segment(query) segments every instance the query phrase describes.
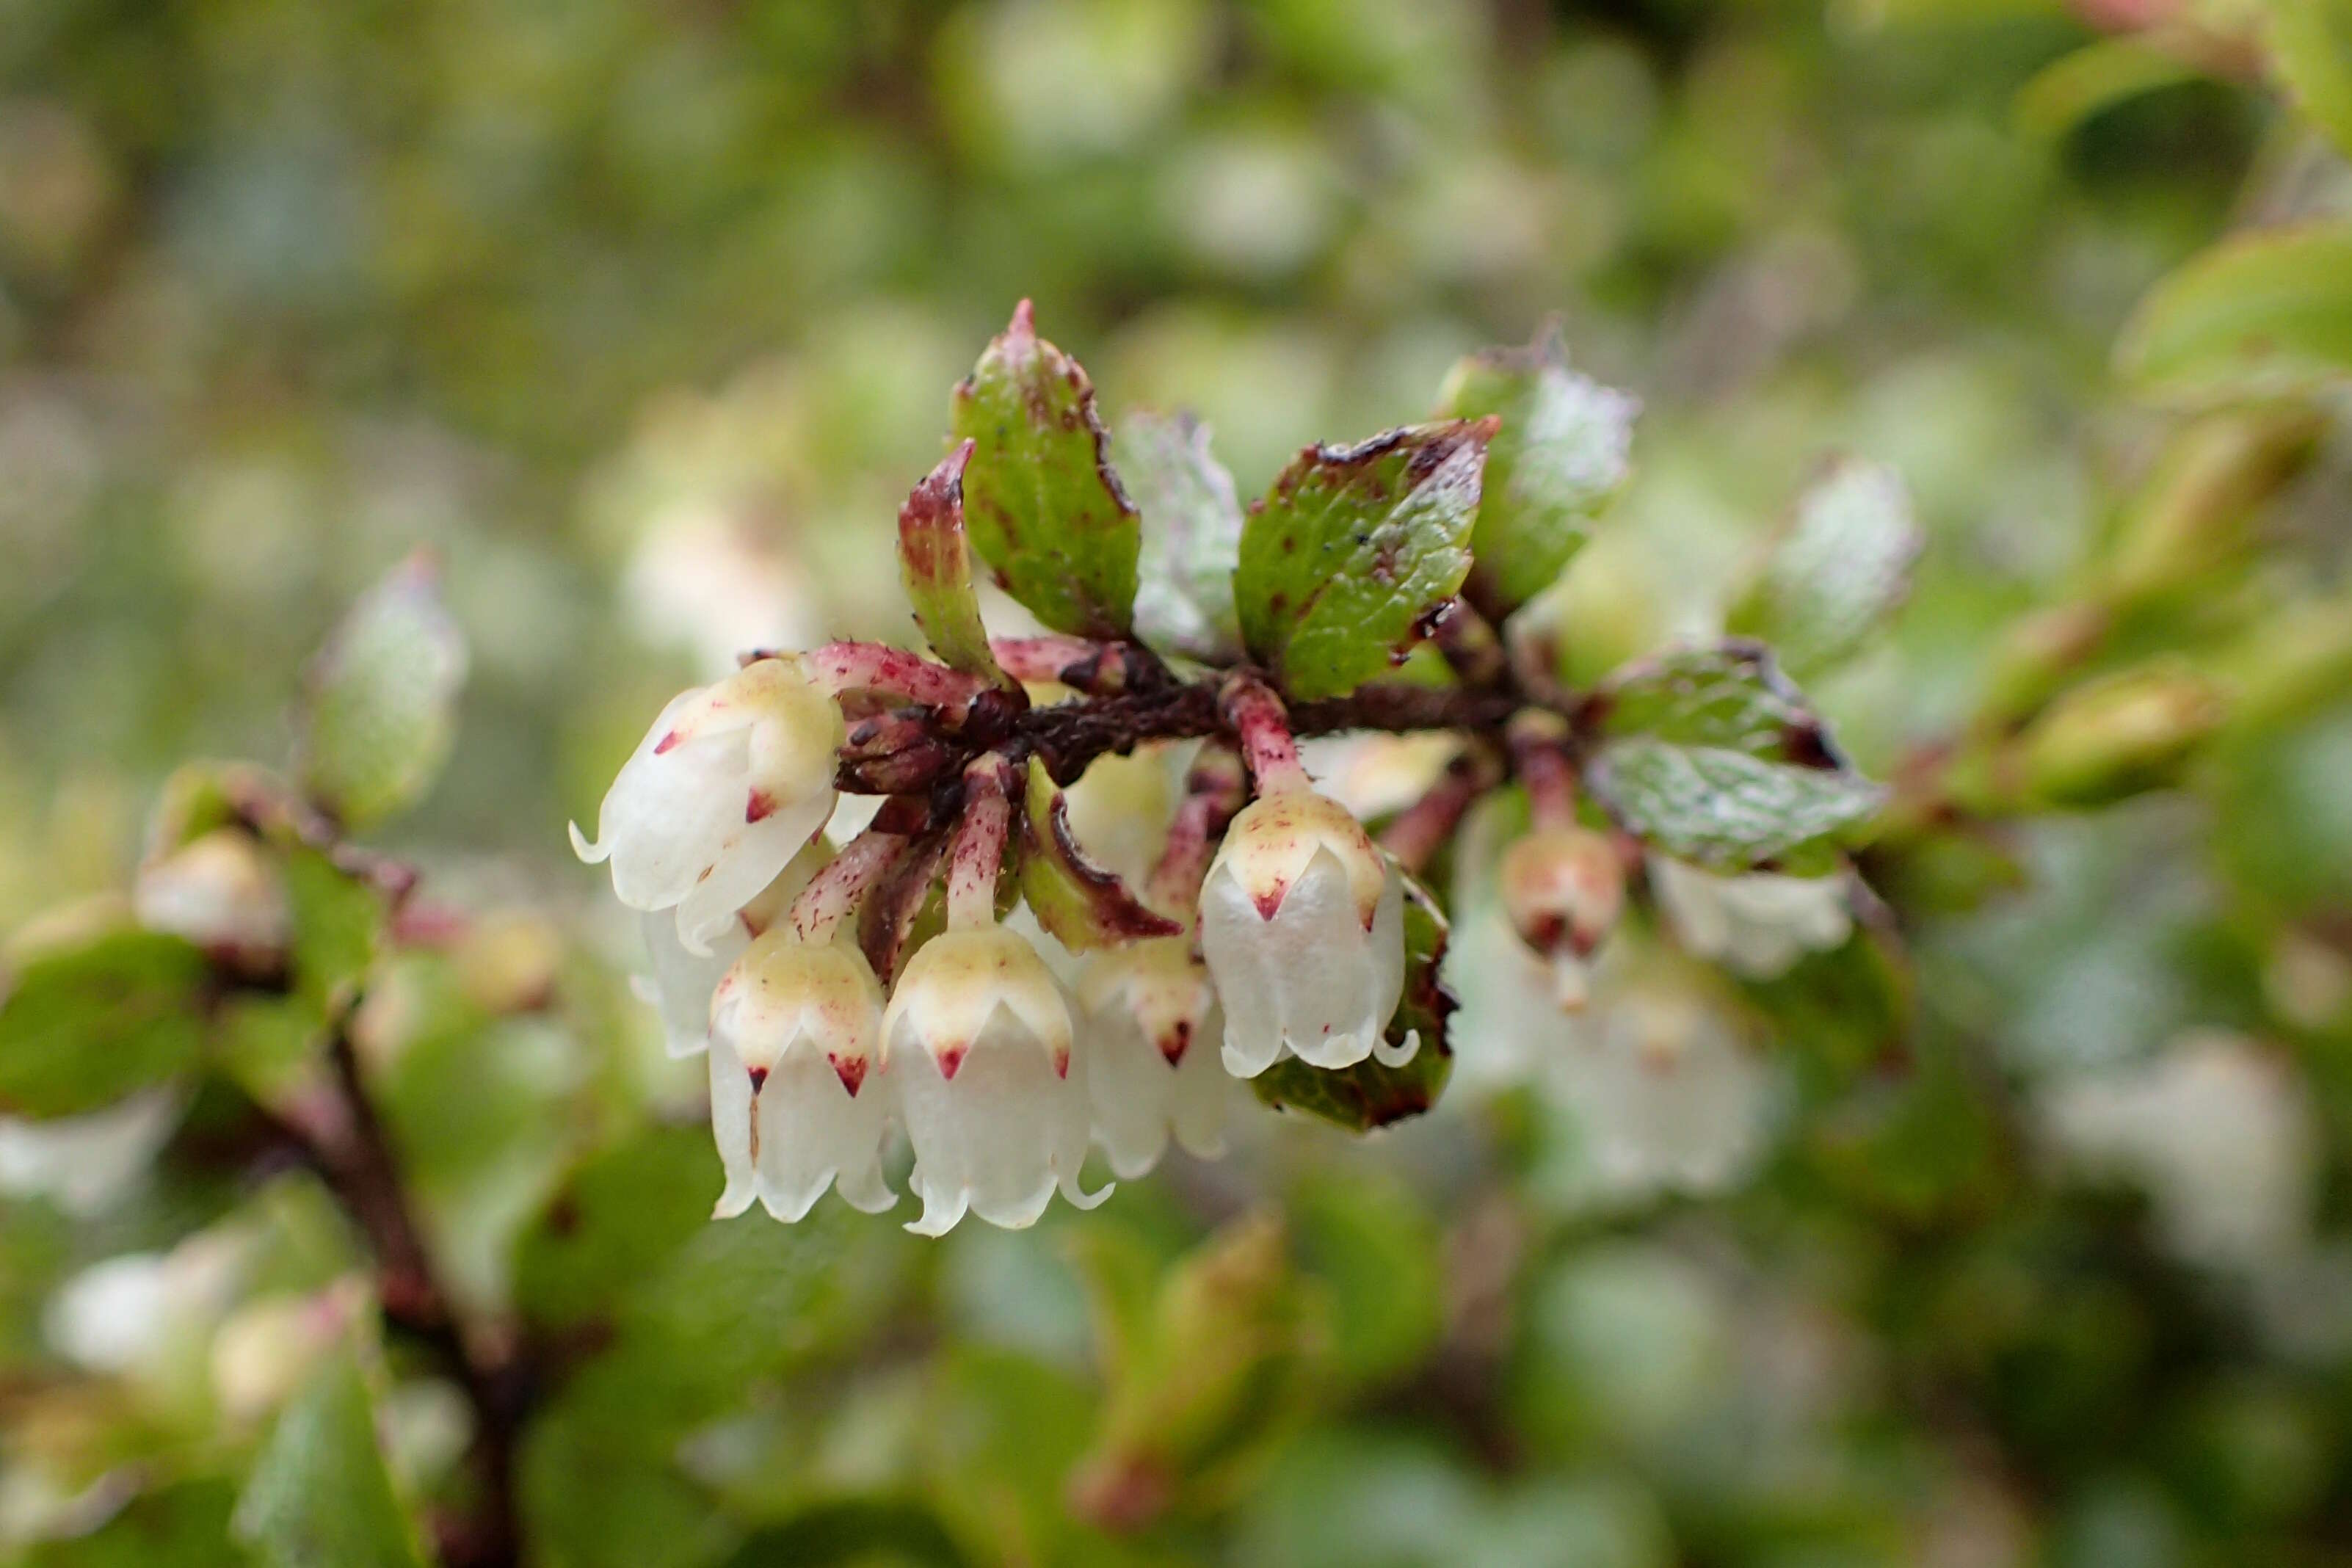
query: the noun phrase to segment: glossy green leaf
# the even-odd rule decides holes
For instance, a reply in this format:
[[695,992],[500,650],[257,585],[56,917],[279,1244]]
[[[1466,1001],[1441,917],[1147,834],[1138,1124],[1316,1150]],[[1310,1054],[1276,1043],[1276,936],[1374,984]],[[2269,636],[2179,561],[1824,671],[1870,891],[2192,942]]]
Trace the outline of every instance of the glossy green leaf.
[[413,1568],[421,1562],[411,1524],[398,1500],[377,1439],[374,1404],[356,1357],[347,1346],[326,1357],[284,1410],[257,1458],[234,1515],[233,1532],[274,1568]]
[[1909,594],[1911,570],[1925,542],[1901,476],[1885,465],[1848,458],[1835,462],[1802,493],[1756,577],[1729,616],[1729,630],[1770,643],[1782,666],[1800,676],[1818,672],[1855,653]]
[[1400,871],[1404,886],[1403,933],[1406,953],[1404,985],[1400,1005],[1386,1029],[1387,1039],[1401,1046],[1409,1036],[1417,1036],[1420,1047],[1403,1066],[1391,1068],[1371,1058],[1347,1068],[1317,1068],[1287,1056],[1248,1081],[1258,1100],[1276,1109],[1301,1111],[1355,1131],[1365,1131],[1421,1114],[1436,1104],[1453,1071],[1453,1052],[1447,1035],[1456,1000],[1439,980],[1449,932],[1446,917],[1428,890],[1410,875]]
[[1459,592],[1470,566],[1470,539],[1479,505],[1486,455],[1495,421],[1447,421],[1395,430],[1350,447],[1307,447],[1280,476],[1244,525],[1234,584],[1238,613],[1249,653],[1278,674],[1287,693],[1297,700],[1339,696],[1392,668],[1424,635],[1430,616]]
[[1118,472],[1141,515],[1142,542],[1135,609],[1137,628],[1141,637],[1161,650],[1214,661],[1232,660],[1242,649],[1233,582],[1244,518],[1232,477],[1211,453],[1209,429],[1189,416],[1140,411],[1121,421],[1113,446]]
[[1022,813],[1023,838],[1019,879],[1021,891],[1042,927],[1073,952],[1092,951],[1139,939],[1177,935],[1184,928],[1144,905],[1119,877],[1091,860],[1071,832],[1066,798],[1053,783],[1041,759],[1030,758]]
[[1483,612],[1497,619],[1548,588],[1589,538],[1595,518],[1629,475],[1629,448],[1640,400],[1571,370],[1557,330],[1549,330],[1527,347],[1485,351],[1457,362],[1440,394],[1438,413],[1453,418],[1499,417],[1500,425],[1490,443],[1473,542],[1470,596]]
[[2267,0],[2272,68],[2284,82],[2297,107],[2322,129],[2342,153],[2352,158],[2352,0]]
[[2352,376],[2352,225],[2328,222],[2245,233],[2209,247],[2162,280],[2142,300],[2119,339],[2116,354],[2120,374],[2145,394],[2199,403],[2295,394]]
[[1835,837],[1875,812],[1885,792],[1846,764],[1822,722],[1759,645],[1738,642],[1674,653],[1628,667],[1611,678],[1589,703],[1582,723],[1592,733],[1587,781],[1622,825],[1652,847],[1722,872],[1765,868],[1803,874],[1825,871],[1835,862]]
[[973,585],[971,546],[966,529],[963,483],[974,445],[968,439],[947,456],[910,493],[898,516],[901,581],[917,622],[935,655],[952,668],[1004,685],[1013,684],[991,654]]
[[369,826],[416,803],[436,779],[455,740],[457,701],[468,664],[466,642],[440,595],[436,570],[428,556],[413,556],[354,603],[309,669],[299,744],[299,782],[312,799],[349,827]]
[[0,1000],[0,1111],[40,1118],[70,1115],[100,1108],[139,1089],[170,1079],[194,1066],[202,1048],[208,966],[199,951],[180,937],[116,927],[30,958],[17,969]]
[[964,483],[971,544],[1005,590],[1055,631],[1100,638],[1123,637],[1131,627],[1140,546],[1139,518],[1110,464],[1108,434],[1097,413],[1092,384],[1076,362],[1035,334],[1031,305],[1024,300],[953,395],[952,429],[975,444]]

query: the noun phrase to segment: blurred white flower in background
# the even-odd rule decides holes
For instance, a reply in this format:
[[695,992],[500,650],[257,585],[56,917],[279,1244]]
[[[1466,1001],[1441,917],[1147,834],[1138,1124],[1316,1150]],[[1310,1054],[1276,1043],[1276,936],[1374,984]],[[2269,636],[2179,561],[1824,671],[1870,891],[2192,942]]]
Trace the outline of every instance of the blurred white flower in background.
[[2147,1192],[2164,1244],[2188,1262],[2222,1269],[2264,1265],[2300,1252],[2309,1244],[2318,1173],[2319,1131],[2306,1086],[2284,1058],[2244,1037],[2222,1031],[2193,1031],[2149,1060],[2075,1077],[2047,1090],[2038,1107],[2044,1133],[2063,1162],[2085,1176],[2130,1182]]
[[751,521],[713,502],[688,500],[658,515],[635,547],[625,571],[621,594],[638,635],[653,645],[690,649],[698,669],[715,677],[735,668],[737,655],[756,648],[794,648],[816,646],[826,632],[807,575]]
[[0,1193],[14,1197],[47,1196],[70,1216],[86,1217],[103,1212],[138,1184],[180,1119],[180,1095],[166,1088],[142,1092],[104,1110],[82,1116],[41,1120],[0,1116]]
[[199,1233],[166,1253],[126,1253],[92,1265],[65,1281],[47,1301],[42,1320],[45,1339],[60,1356],[93,1372],[168,1377],[184,1360],[201,1360],[214,1330],[242,1286],[250,1252],[249,1237],[234,1230]]
[[1678,859],[1654,854],[1648,858],[1649,877],[1658,903],[1680,944],[1696,957],[1719,963],[1749,979],[1771,979],[1786,972],[1809,952],[1832,950],[1844,943],[1852,930],[1844,877],[1801,878],[1759,872],[1723,877]]
[[1408,735],[1353,733],[1308,739],[1298,743],[1299,758],[1319,790],[1362,822],[1391,815],[1412,805],[1437,782],[1464,744],[1458,734],[1434,730]]
[[1624,980],[1604,972],[1586,1026],[1574,1031],[1566,1048],[1549,1054],[1535,1082],[1545,1102],[1574,1128],[1536,1180],[1568,1208],[1622,1206],[1667,1194],[1705,1194],[1733,1190],[1748,1178],[1764,1150],[1774,1108],[1772,1079],[1729,1018],[1700,994],[1646,976]]

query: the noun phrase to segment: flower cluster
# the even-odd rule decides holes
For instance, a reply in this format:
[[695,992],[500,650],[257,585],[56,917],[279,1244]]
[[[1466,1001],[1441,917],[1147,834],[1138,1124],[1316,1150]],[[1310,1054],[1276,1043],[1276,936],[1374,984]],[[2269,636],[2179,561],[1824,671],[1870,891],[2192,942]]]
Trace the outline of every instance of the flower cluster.
[[[1149,419],[1133,428],[1139,490],[1129,495],[1083,370],[1036,335],[1025,304],[954,395],[958,445],[912,492],[898,516],[902,579],[928,653],[857,641],[745,658],[737,674],[673,699],[619,771],[581,857],[610,865],[614,893],[641,917],[669,1053],[707,1054],[712,1124],[726,1178],[717,1212],[802,1218],[828,1187],[869,1212],[891,1207],[895,1141],[906,1142],[921,1234],[940,1235],[970,1214],[1008,1228],[1034,1224],[1056,1194],[1083,1208],[1102,1199],[1081,1174],[1093,1149],[1122,1180],[1150,1171],[1171,1142],[1201,1156],[1222,1150],[1238,1079],[1264,1102],[1367,1130],[1429,1109],[1454,1071],[1455,994],[1479,1021],[1475,1055],[1523,1054],[1656,1100],[1627,1125],[1678,1115],[1693,1063],[1730,1056],[1655,1043],[1717,1037],[1706,1023],[1635,1029],[1605,993],[1631,899],[1643,900],[1691,953],[1759,978],[1845,941],[1852,927],[1837,835],[1878,806],[1761,644],[1738,640],[1637,660],[1587,694],[1565,691],[1528,604],[1622,468],[1576,446],[1622,448],[1630,402],[1564,416],[1583,393],[1549,344],[1468,360],[1444,396],[1452,416],[1348,447],[1307,447],[1245,516],[1196,426]],[[1175,757],[1195,748],[1172,811],[1074,810],[1062,787]],[[1310,778],[1297,737],[1381,737],[1414,781],[1370,801],[1343,767]],[[1419,875],[1444,865],[1473,876],[1461,953],[1447,959],[1448,919]],[[992,637],[974,587],[979,564],[1046,630]],[[1487,854],[1466,849],[1465,823],[1507,790],[1518,826]],[[843,794],[876,800],[853,832],[830,834]],[[1485,490],[1490,450],[1510,482]]]
[[882,1171],[894,1128],[914,1151],[908,1184],[924,1206],[910,1229],[940,1235],[969,1213],[1008,1228],[1034,1224],[1056,1192],[1081,1208],[1103,1198],[1081,1186],[1080,1168],[1095,1144],[1121,1178],[1148,1173],[1171,1140],[1200,1156],[1222,1151],[1234,1075],[1251,1076],[1287,1055],[1323,1068],[1409,1060],[1416,1044],[1384,1037],[1403,985],[1399,873],[1353,816],[1307,782],[1269,692],[1244,690],[1259,736],[1257,799],[1241,811],[1239,764],[1223,747],[1203,753],[1150,885],[1158,914],[1136,899],[1136,912],[1167,931],[1089,952],[1067,984],[1021,927],[1000,919],[1000,877],[1023,850],[1012,798],[1019,774],[1003,751],[985,751],[965,769],[944,823],[890,813],[835,850],[823,830],[835,811],[835,767],[847,731],[841,710],[863,706],[847,669],[903,684],[914,671],[900,658],[835,648],[821,658],[759,657],[720,683],[685,693],[667,705],[606,795],[595,843],[573,831],[583,858],[611,862],[615,894],[643,915],[652,973],[643,994],[658,1007],[671,1055],[707,1054],[713,1131],[727,1178],[718,1216],[761,1205],[780,1221],[801,1219],[829,1185],[855,1207],[878,1213],[897,1202]]

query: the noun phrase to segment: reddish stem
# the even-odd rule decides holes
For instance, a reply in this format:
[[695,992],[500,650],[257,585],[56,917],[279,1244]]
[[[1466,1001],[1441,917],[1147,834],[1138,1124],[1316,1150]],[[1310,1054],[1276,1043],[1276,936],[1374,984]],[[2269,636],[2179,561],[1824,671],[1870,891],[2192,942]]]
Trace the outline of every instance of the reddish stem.
[[1219,697],[1223,717],[1234,733],[1256,788],[1262,794],[1276,789],[1307,786],[1309,781],[1301,764],[1284,703],[1269,686],[1252,675],[1238,672],[1227,680]]
[[1220,837],[1246,797],[1245,782],[1239,756],[1220,743],[1204,744],[1186,779],[1187,794],[1174,818],[1164,850],[1149,879],[1150,901],[1161,910],[1188,920]]
[[861,689],[880,692],[922,705],[952,710],[966,707],[986,688],[978,679],[906,649],[874,643],[842,641],[825,645],[805,655],[816,681],[833,694]]
[[853,917],[868,893],[890,869],[906,843],[905,837],[867,828],[812,879],[792,904],[789,919],[796,941],[812,945],[832,941],[843,923]]
[[1492,756],[1482,748],[1472,748],[1454,757],[1442,776],[1417,801],[1397,816],[1380,835],[1381,847],[1407,869],[1419,873],[1453,834],[1472,804],[1495,782],[1497,771]]
[[947,874],[947,919],[950,929],[979,928],[994,923],[996,886],[1011,822],[1004,760],[992,753],[976,760],[966,771],[962,814],[951,846]]
[[1528,793],[1534,826],[1546,829],[1571,827],[1577,824],[1577,786],[1574,768],[1556,727],[1538,721],[1524,720],[1510,726],[1507,738],[1516,773]]

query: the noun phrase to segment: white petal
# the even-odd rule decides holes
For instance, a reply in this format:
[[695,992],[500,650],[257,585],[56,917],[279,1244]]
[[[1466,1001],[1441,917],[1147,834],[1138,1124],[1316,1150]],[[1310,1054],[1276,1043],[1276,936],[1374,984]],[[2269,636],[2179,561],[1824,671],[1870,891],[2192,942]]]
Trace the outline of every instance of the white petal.
[[[889,1068],[898,1080],[901,1112],[918,1162],[910,1184],[925,1200],[926,1215],[909,1228],[932,1236],[951,1227],[966,1208],[1001,1227],[1022,1228],[1034,1223],[1065,1179],[1074,1183],[1084,1151],[1087,1127],[1084,1083],[1056,1075],[1045,1051],[1009,1013],[1000,1010],[965,1056],[953,1080],[941,1077],[929,1051],[911,1039],[893,1038]],[[914,1027],[910,1019],[900,1017],[900,1034]]]
[[[772,1215],[786,1222],[798,1221],[843,1171],[860,1178],[871,1168],[879,1185],[878,1153],[887,1129],[887,1092],[879,1075],[869,1077],[856,1096],[850,1096],[834,1068],[816,1049],[787,1048],[759,1093],[761,1141],[758,1160],[759,1195]],[[883,1188],[884,1206],[896,1200]]]
[[724,1041],[713,1041],[709,1053],[709,1076],[713,1136],[726,1175],[725,1188],[713,1210],[713,1218],[731,1217],[747,1210],[757,1194],[759,1183],[751,1151],[753,1098],[749,1078],[740,1061]]
[[746,821],[740,805],[733,819],[712,847],[708,875],[699,877],[677,903],[677,920],[680,939],[690,951],[704,947],[736,917],[739,910],[767,888],[821,828],[827,803],[815,799],[775,810],[756,822]]
[[[1156,1045],[1146,1037],[1132,1013],[1115,1007],[1094,1018],[1087,1039],[1087,1074],[1095,1134],[1116,1174],[1124,1179],[1140,1178],[1158,1163],[1168,1141],[1177,1079]],[[1206,1051],[1186,1053],[1207,1058]]]
[[676,920],[668,911],[652,911],[640,917],[651,970],[650,981],[639,992],[640,997],[657,1006],[664,1030],[667,1055],[676,1059],[703,1051],[709,1040],[711,995],[729,966],[749,944],[749,937],[739,925],[714,934],[707,957],[690,952],[677,936]]
[[1203,955],[1217,989],[1224,1019],[1223,1058],[1226,1070],[1236,1077],[1252,1078],[1273,1064],[1282,1050],[1281,1025],[1272,979],[1264,957],[1263,941],[1266,927],[1251,899],[1230,870],[1213,868],[1203,885],[1201,901],[1201,939]]

